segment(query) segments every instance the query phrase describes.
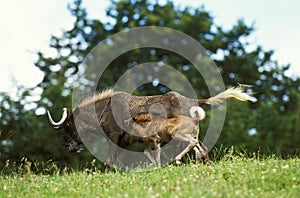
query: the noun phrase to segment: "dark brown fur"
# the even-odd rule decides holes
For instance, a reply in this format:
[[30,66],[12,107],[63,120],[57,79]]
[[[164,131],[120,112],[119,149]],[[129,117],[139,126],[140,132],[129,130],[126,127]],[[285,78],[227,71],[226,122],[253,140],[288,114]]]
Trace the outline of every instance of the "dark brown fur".
[[59,126],[53,125],[50,120],[51,118],[50,113],[48,113],[50,123],[51,123],[55,129],[64,127],[67,137],[66,144],[70,151],[74,151],[78,150],[83,138],[88,138],[90,132],[98,133],[101,132],[113,143],[109,145],[109,149],[106,161],[108,165],[114,164],[117,156],[117,153],[120,142],[120,138],[123,134],[124,124],[124,120],[132,118],[142,112],[149,112],[150,107],[153,107],[154,104],[159,104],[160,108],[150,109],[155,113],[163,115],[169,118],[178,116],[180,115],[189,116],[189,109],[193,106],[201,106],[205,104],[214,105],[218,105],[225,101],[226,98],[233,98],[241,100],[251,100],[252,98],[244,92],[241,87],[229,89],[213,97],[206,99],[191,99],[173,91],[162,95],[150,96],[134,96],[126,92],[114,91],[104,93],[105,97],[96,96],[88,99],[72,110],[68,109],[68,115],[64,123]]

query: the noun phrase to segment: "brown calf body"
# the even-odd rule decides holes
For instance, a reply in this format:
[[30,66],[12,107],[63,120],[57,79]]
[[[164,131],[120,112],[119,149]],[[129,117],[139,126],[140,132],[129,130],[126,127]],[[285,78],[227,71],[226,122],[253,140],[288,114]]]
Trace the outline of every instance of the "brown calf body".
[[[147,113],[144,113],[137,115],[132,119],[125,120],[124,124],[130,133],[125,135],[122,141],[128,144],[132,144],[136,142],[146,142],[151,144],[145,149],[145,153],[150,160],[155,164],[159,166],[160,164],[160,145],[168,143],[171,139],[176,140],[180,142],[187,142],[188,146],[178,154],[175,158],[175,163],[180,164],[183,156],[192,149],[196,150],[197,159],[201,160],[202,159],[207,157],[207,151],[205,146],[200,144],[198,139],[199,131],[199,127],[198,122],[204,118],[200,117],[196,117],[194,118],[186,116],[178,116],[171,118],[166,118],[158,115],[154,115]],[[155,150],[155,158],[152,157],[149,152],[150,148]]]

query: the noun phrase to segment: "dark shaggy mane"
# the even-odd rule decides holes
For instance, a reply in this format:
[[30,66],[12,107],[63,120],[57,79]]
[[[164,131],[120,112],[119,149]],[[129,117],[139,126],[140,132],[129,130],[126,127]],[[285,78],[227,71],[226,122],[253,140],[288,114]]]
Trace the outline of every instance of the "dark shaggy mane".
[[94,103],[100,100],[103,100],[111,97],[116,91],[114,88],[107,88],[89,96],[83,98],[81,102],[80,102],[78,106],[81,107],[86,106],[91,104],[95,104]]

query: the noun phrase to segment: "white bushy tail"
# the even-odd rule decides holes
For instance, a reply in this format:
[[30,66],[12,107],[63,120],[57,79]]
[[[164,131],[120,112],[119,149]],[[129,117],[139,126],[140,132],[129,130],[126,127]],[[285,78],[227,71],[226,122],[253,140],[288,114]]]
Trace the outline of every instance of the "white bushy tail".
[[244,92],[243,86],[242,85],[238,85],[240,86],[230,88],[226,90],[225,91],[218,94],[217,95],[210,98],[206,99],[204,103],[206,104],[215,105],[219,105],[225,102],[226,99],[231,98],[237,99],[241,101],[252,101],[252,102],[256,101],[256,99],[250,95],[248,93]]

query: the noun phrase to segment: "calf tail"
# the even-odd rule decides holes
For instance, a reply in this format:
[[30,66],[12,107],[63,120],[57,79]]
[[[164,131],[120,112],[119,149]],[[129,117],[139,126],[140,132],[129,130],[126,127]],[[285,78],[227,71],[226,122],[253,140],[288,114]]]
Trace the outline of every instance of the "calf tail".
[[198,121],[203,120],[205,117],[205,111],[203,110],[204,109],[198,106],[194,106],[190,108],[190,115],[192,118],[196,118],[197,120]]

